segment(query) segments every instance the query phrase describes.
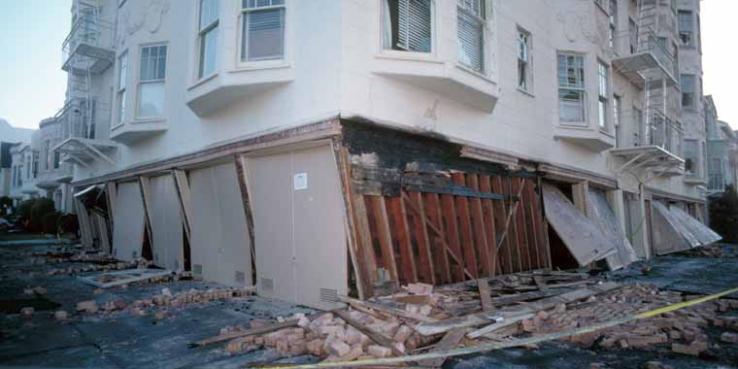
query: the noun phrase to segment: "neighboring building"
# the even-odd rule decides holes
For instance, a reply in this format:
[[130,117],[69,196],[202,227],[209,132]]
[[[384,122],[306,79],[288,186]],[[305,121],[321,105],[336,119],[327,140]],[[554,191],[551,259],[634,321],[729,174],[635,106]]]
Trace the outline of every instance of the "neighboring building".
[[10,197],[14,199],[17,203],[23,200],[40,197],[41,193],[36,186],[36,182],[38,174],[38,157],[37,153],[33,148],[33,141],[26,143],[22,143],[14,146],[10,149],[11,157],[11,178]]
[[[635,258],[682,250],[708,241],[687,242],[673,226],[673,217],[704,220],[707,175],[698,0],[517,0],[385,0],[303,1],[287,0],[201,1],[74,0],[72,11],[73,28],[65,41],[63,69],[69,72],[68,102],[60,115],[61,139],[56,148],[62,162],[74,165],[73,180],[84,243],[98,243],[120,258],[146,257],[167,268],[188,270],[204,278],[232,285],[256,285],[259,293],[322,308],[354,287],[365,297],[383,285],[419,281],[435,283],[543,267],[562,267],[606,259],[611,268],[621,266]],[[579,232],[588,241],[578,246],[557,211],[586,224]],[[622,241],[594,239],[603,231]],[[543,196],[550,230],[542,218]]]
[[43,191],[44,196],[53,200],[57,211],[66,212],[73,212],[72,201],[72,190],[69,184],[73,177],[73,165],[70,163],[61,163],[61,154],[54,149],[61,143],[64,125],[63,122],[66,106],[54,117],[43,120],[39,124],[39,132],[38,145],[36,149],[39,158],[38,163],[38,176],[36,180],[36,186]]
[[22,142],[30,142],[31,134],[35,131],[31,129],[16,128],[11,126],[6,120],[0,119],[0,196],[9,196],[10,194],[12,175],[11,153],[10,151],[12,147]]
[[[735,186],[737,182],[738,174],[738,138],[728,123],[718,120],[711,119],[706,120],[707,128],[707,152],[708,174],[708,190],[710,195],[722,193],[728,185]],[[712,102],[712,98],[708,95],[709,106],[715,106]],[[717,115],[710,114],[713,119]]]

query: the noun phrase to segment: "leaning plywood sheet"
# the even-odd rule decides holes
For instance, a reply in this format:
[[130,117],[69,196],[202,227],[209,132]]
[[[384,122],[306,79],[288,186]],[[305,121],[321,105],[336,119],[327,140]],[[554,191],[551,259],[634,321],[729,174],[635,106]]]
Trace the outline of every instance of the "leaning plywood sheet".
[[132,260],[141,257],[144,233],[144,218],[145,216],[142,198],[138,182],[125,182],[118,185],[113,217],[114,221],[113,240],[113,256],[122,260]]
[[191,253],[193,274],[199,275],[206,280],[213,281],[232,286],[244,287],[252,285],[251,246],[242,199],[234,163],[228,163],[190,171],[189,180],[192,210],[191,229]]
[[619,222],[606,197],[606,194],[601,190],[590,188],[589,190],[587,203],[588,209],[588,217],[600,227],[607,238],[616,245],[616,252],[606,258],[608,265],[611,270],[616,270],[628,265],[638,259]]
[[603,232],[600,227],[589,219],[572,204],[559,189],[551,185],[545,184],[543,189],[546,218],[579,264],[583,266],[616,252],[616,246]]
[[669,210],[673,213],[676,218],[687,228],[702,245],[707,245],[719,241],[722,237],[686,212],[682,209],[678,207],[672,206]]
[[655,201],[651,203],[653,208],[652,217],[652,237],[653,243],[652,247],[657,255],[662,255],[687,250],[695,246],[689,239],[685,238],[683,228],[679,222],[664,204]]
[[150,184],[151,192],[151,216],[153,261],[157,266],[172,270],[183,270],[184,264],[183,229],[182,219],[179,208],[179,201],[172,174],[151,178]]
[[80,276],[78,278],[86,283],[90,284],[99,288],[106,288],[147,280],[152,278],[165,276],[171,274],[171,272],[166,270],[152,269],[131,269],[119,271],[98,273],[90,275]]

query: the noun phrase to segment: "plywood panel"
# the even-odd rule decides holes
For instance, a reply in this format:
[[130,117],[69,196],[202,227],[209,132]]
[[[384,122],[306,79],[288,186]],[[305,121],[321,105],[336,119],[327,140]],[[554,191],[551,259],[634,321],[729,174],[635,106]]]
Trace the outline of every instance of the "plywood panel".
[[113,217],[114,221],[113,240],[113,256],[122,260],[131,260],[141,257],[144,232],[144,224],[145,220],[144,207],[140,189],[138,182],[124,182],[118,184]]
[[608,239],[616,245],[617,252],[605,258],[611,270],[616,270],[628,265],[638,259],[636,254],[622,229],[615,213],[608,202],[605,192],[601,190],[590,188],[588,192],[587,206],[588,208],[588,217],[600,227]]
[[226,163],[205,168],[193,170],[189,173],[192,212],[190,249],[193,273],[199,273],[206,280],[217,282],[232,286],[244,286],[253,285],[251,263],[250,242],[234,164]]
[[543,189],[546,218],[571,253],[580,265],[584,266],[615,252],[616,246],[608,239],[600,228],[573,205],[559,189],[551,185],[544,184]]
[[152,203],[150,207],[151,215],[150,220],[152,228],[152,242],[153,260],[156,265],[171,270],[179,271],[184,269],[183,224],[175,182],[172,175],[166,175],[151,178],[150,183],[151,198],[148,200]]
[[682,251],[690,249],[693,245],[684,236],[679,230],[681,226],[678,221],[665,205],[657,201],[652,201],[651,206],[652,210],[651,215],[651,237],[653,249],[657,255],[664,255],[670,253]]
[[722,237],[708,227],[679,207],[670,207],[670,210],[674,215],[682,224],[685,230],[687,230],[699,241],[701,245],[707,245],[719,241]]

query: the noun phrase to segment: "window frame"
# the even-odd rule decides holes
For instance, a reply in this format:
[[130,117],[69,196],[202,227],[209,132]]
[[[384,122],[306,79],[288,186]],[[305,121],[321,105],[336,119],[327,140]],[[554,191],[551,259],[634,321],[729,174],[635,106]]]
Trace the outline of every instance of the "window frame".
[[[532,34],[518,25],[516,34],[517,36],[516,40],[517,50],[517,89],[529,94],[533,94],[534,89],[533,60],[532,53],[533,49]],[[525,45],[525,50],[526,56],[525,60],[521,58],[521,46]],[[524,66],[525,76],[521,79],[521,66]],[[521,87],[521,81],[525,85]]]
[[[164,96],[162,100],[161,114],[157,115],[145,116],[140,114],[141,94],[143,84],[144,85],[162,84],[162,89],[165,89],[166,83],[166,77],[168,73],[168,67],[167,67],[169,56],[168,44],[165,42],[158,42],[156,43],[148,43],[139,45],[138,51],[138,55],[136,87],[136,97],[134,115],[136,121],[159,120],[164,116],[164,104],[166,100],[166,94],[164,90]],[[141,75],[143,68],[143,50],[149,48],[159,48],[164,46],[164,76],[160,78],[143,80]]]
[[[460,5],[459,1],[464,0],[454,0],[455,4],[456,14],[455,18],[457,31],[455,36],[457,45],[456,58],[457,65],[464,69],[476,74],[487,77],[491,75],[492,66],[490,63],[490,57],[489,47],[490,39],[489,34],[490,22],[492,22],[494,17],[494,12],[493,3],[488,0],[479,0],[482,17],[472,13]],[[470,16],[481,23],[481,70],[477,70],[474,66],[468,65],[461,60],[459,51],[460,45],[459,30],[459,20],[462,15],[462,10],[466,16]]]
[[[217,44],[220,37],[218,37],[220,33],[220,14],[221,0],[213,0],[217,6],[216,17],[209,23],[203,26],[202,21],[203,12],[202,11],[203,3],[209,0],[198,0],[197,23],[197,50],[196,59],[197,63],[196,78],[197,81],[207,79],[219,73],[218,61]],[[212,42],[216,43],[216,52],[213,58],[214,67],[212,71],[205,73],[204,67],[205,61],[204,45],[206,38],[211,32],[216,32],[214,40]]]
[[[404,56],[409,55],[413,55],[421,57],[425,57],[436,55],[437,46],[436,33],[438,25],[436,16],[437,12],[437,0],[429,0],[430,6],[430,48],[428,52],[422,51],[397,49],[392,47],[392,45],[386,47],[384,38],[387,31],[385,23],[386,23],[386,17],[390,16],[387,12],[385,5],[387,0],[380,0],[380,24],[379,29],[380,33],[379,42],[379,48],[381,53],[400,55]],[[390,39],[391,37],[392,30],[390,30]]]
[[[291,6],[290,0],[282,0],[282,4],[251,8],[243,7],[243,0],[237,0],[236,7],[238,12],[237,29],[237,44],[235,56],[237,65],[242,68],[247,68],[253,66],[276,65],[281,65],[285,63],[288,57],[288,19],[290,12],[288,11]],[[283,9],[282,54],[280,58],[264,58],[257,60],[249,60],[246,53],[247,45],[247,35],[244,28],[248,13],[260,11],[272,10],[275,9]]]
[[[692,110],[696,109],[697,105],[697,100],[696,102],[697,94],[697,76],[694,74],[684,73],[680,75],[680,82],[679,86],[681,91],[680,106],[683,109]],[[692,78],[692,87],[691,91],[685,91],[684,86],[684,81],[685,77]],[[684,103],[685,99],[685,95],[689,96],[691,100],[690,104],[686,105]]]
[[[696,43],[695,42],[695,15],[692,10],[682,9],[677,10],[677,30],[679,41],[680,41],[679,46],[685,48],[694,48]],[[682,29],[682,15],[685,14],[689,17],[689,26],[691,26],[689,30]],[[689,35],[689,40],[685,43],[682,37],[683,33]]]
[[130,73],[130,68],[129,53],[127,49],[120,53],[117,58],[118,64],[116,86],[115,90],[116,92],[116,112],[115,110],[116,118],[113,128],[119,126],[125,123],[125,119],[127,103],[128,81]]
[[[557,87],[558,113],[559,124],[564,126],[585,127],[589,127],[588,117],[586,81],[586,56],[582,53],[567,51],[557,51],[556,58],[557,76]],[[581,120],[564,120],[562,116],[562,91],[573,92],[577,93],[580,97]],[[559,64],[560,57],[568,58],[572,57],[579,61],[577,68],[581,69],[579,78],[581,79],[578,85],[569,83],[562,85],[561,67]],[[564,78],[568,79],[568,67],[567,74]],[[566,67],[570,66],[567,60]]]
[[604,132],[609,132],[610,126],[609,110],[611,89],[610,76],[610,67],[607,63],[600,59],[597,59],[597,82],[598,124],[599,129]]

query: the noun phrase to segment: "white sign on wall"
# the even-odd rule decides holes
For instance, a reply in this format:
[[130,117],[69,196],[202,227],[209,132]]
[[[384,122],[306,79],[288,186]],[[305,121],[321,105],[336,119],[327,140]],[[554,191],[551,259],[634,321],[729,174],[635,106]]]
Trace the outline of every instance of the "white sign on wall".
[[304,173],[300,173],[294,174],[293,181],[293,186],[294,190],[306,190],[308,187],[308,177],[307,173],[302,172]]

